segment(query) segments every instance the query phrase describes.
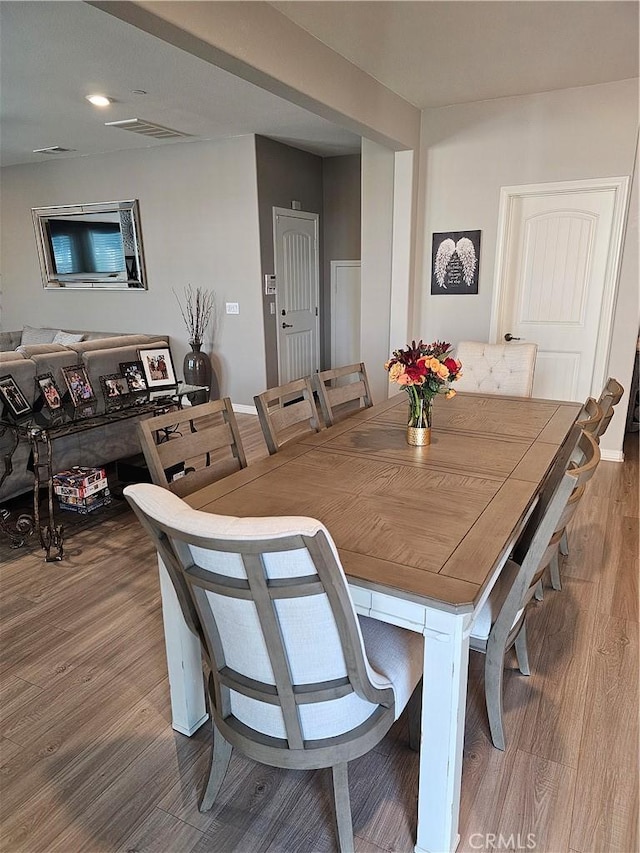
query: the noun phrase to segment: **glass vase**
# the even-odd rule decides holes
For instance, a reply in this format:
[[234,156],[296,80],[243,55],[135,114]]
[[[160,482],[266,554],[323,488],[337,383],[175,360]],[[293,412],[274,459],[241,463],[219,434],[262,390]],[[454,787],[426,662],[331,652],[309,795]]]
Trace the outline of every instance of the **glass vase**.
[[413,387],[410,392],[407,432],[407,444],[414,446],[422,446],[429,445],[431,441],[432,399],[421,394]]

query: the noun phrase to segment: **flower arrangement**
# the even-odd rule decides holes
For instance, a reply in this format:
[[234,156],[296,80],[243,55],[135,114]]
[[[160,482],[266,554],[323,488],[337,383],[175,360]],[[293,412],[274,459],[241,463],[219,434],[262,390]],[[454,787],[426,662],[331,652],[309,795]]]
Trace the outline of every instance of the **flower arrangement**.
[[213,292],[200,287],[194,289],[190,283],[185,289],[185,302],[184,307],[174,290],[182,316],[188,331],[190,344],[198,346],[202,344],[204,335],[214,309],[215,297]]
[[442,392],[448,399],[457,393],[450,387],[450,383],[458,379],[461,374],[461,363],[450,355],[452,348],[449,343],[437,341],[427,345],[421,339],[417,344],[414,340],[404,349],[395,350],[391,359],[384,365],[389,374],[389,380],[403,387],[409,395],[409,428],[423,428],[431,426],[431,412],[433,397]]

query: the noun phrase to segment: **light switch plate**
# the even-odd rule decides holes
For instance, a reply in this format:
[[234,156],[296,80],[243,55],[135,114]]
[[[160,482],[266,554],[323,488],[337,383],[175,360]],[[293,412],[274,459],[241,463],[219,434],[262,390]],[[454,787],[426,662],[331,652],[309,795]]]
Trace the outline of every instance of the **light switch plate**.
[[239,314],[239,303],[226,303],[226,314]]

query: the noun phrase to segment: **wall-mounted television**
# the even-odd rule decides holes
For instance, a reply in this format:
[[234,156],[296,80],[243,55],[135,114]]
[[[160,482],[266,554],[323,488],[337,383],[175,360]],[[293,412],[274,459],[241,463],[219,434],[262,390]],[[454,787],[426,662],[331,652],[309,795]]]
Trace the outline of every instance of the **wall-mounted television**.
[[133,200],[32,209],[44,286],[57,288],[142,289],[146,287],[137,201]]

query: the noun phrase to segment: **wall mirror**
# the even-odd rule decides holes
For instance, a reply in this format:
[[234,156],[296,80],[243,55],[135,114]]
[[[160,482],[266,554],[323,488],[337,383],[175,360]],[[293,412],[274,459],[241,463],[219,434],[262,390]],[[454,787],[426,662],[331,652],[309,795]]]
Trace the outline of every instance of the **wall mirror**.
[[32,213],[44,288],[96,289],[103,290],[138,290],[147,288],[140,225],[138,200],[129,200],[63,206],[33,208]]

